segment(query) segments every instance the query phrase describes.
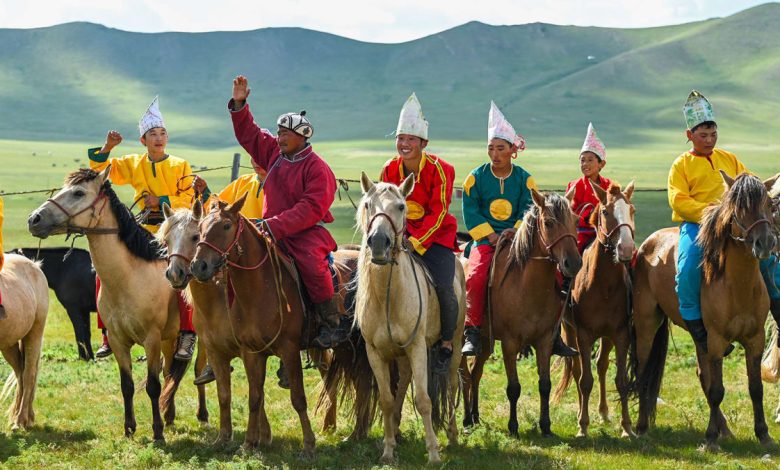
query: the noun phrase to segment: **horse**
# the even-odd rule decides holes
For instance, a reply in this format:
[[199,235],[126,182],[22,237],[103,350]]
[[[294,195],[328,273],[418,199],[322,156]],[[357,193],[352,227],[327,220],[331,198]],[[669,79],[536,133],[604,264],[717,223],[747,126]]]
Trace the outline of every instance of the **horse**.
[[73,326],[79,358],[86,361],[94,360],[94,353],[91,345],[90,312],[97,312],[97,306],[95,292],[95,272],[93,268],[89,252],[78,248],[57,247],[53,248],[18,248],[11,251],[35,261],[40,260],[42,270],[47,280],[49,288],[54,290],[56,297],[65,309]]
[[[163,206],[164,221],[156,235],[159,243],[166,248],[168,264],[166,276],[172,287],[185,290],[195,309],[193,320],[209,353],[210,363],[215,371],[220,410],[220,427],[217,443],[232,440],[230,368],[230,359],[251,353],[238,342],[233,334],[230,322],[225,320],[228,316],[228,304],[224,284],[213,281],[203,282],[190,282],[192,278],[190,266],[200,240],[199,224],[203,217],[204,207],[199,199],[194,202],[192,210],[184,209],[173,210],[167,205]],[[352,357],[351,348],[338,348],[332,353],[316,349],[309,350],[310,355],[317,366],[327,386],[323,387],[320,402],[326,409],[323,431],[330,431],[336,429],[337,397],[339,381],[331,376],[337,374],[349,384],[354,384],[357,378],[353,372],[361,373],[360,367],[346,367],[356,365]],[[340,249],[335,255],[337,268],[341,277],[348,277],[350,271],[354,271],[354,263],[357,251]],[[356,421],[355,437],[364,437],[367,433],[373,418],[365,413],[370,411],[370,407],[360,407],[355,410]],[[355,393],[355,403],[360,402],[361,394]],[[344,297],[346,289],[340,289],[338,294]],[[348,358],[340,358],[346,353]]]
[[[424,265],[411,254],[404,242],[404,229],[406,221],[406,198],[414,189],[414,175],[407,177],[400,187],[386,183],[375,184],[362,172],[361,183],[363,195],[357,210],[357,224],[363,235],[359,257],[355,320],[365,340],[368,358],[378,385],[384,428],[384,446],[382,461],[393,462],[403,402],[409,382],[413,379],[416,396],[416,407],[423,420],[429,463],[441,462],[435,430],[446,426],[449,445],[456,445],[458,433],[455,417],[456,399],[459,386],[459,368],[465,311],[465,277],[460,263],[456,263],[455,291],[459,306],[459,314],[453,342],[453,354],[449,374],[444,377],[434,376],[429,364],[429,356],[435,349],[428,350],[440,339],[440,315],[437,296],[431,285]],[[395,360],[398,364],[399,383],[393,395],[390,368]]]
[[593,343],[600,338],[608,339],[601,346],[598,357],[600,385],[600,411],[604,422],[608,421],[608,408],[605,395],[605,385],[610,349],[616,348],[617,373],[615,379],[616,387],[620,396],[622,437],[633,436],[628,406],[628,387],[627,360],[630,343],[630,306],[629,302],[630,286],[629,272],[626,263],[630,263],[634,249],[634,207],[630,201],[635,185],[631,182],[622,193],[620,186],[614,183],[606,190],[594,184],[593,189],[600,202],[591,213],[590,223],[596,228],[596,241],[583,251],[583,264],[574,281],[572,292],[572,306],[565,326],[567,338],[575,338],[580,355],[579,360],[564,358],[564,372],[553,397],[554,402],[560,401],[573,375],[576,379],[579,398],[579,426],[578,437],[586,437],[589,424],[588,402],[593,385],[593,376],[590,362]]
[[14,254],[7,254],[0,275],[0,290],[5,308],[5,316],[0,319],[0,351],[13,369],[13,374],[9,379],[15,379],[17,386],[16,396],[8,411],[12,430],[26,430],[34,424],[35,417],[33,405],[38,376],[44,329],[47,317],[49,297],[46,279],[38,264],[22,256]]
[[531,189],[533,205],[528,209],[518,230],[512,239],[502,236],[497,244],[491,268],[491,278],[488,290],[488,328],[483,329],[484,341],[491,346],[483,348],[481,354],[476,357],[464,380],[464,427],[479,424],[479,386],[485,363],[491,354],[494,339],[501,341],[504,364],[508,382],[506,392],[510,405],[508,428],[511,435],[518,436],[517,405],[521,390],[516,365],[518,354],[529,346],[534,346],[539,379],[540,409],[539,427],[544,436],[551,435],[549,411],[549,401],[551,388],[550,373],[550,359],[552,354],[553,336],[562,308],[562,299],[556,279],[556,266],[565,277],[574,277],[581,268],[582,260],[576,245],[575,216],[566,197],[552,193],[541,193]]
[[[128,209],[119,199],[108,180],[110,167],[100,173],[90,169],[79,169],[68,176],[61,190],[32,212],[28,220],[28,229],[32,235],[42,239],[59,233],[86,235],[95,270],[103,283],[97,303],[109,332],[109,342],[118,363],[124,407],[124,435],[130,438],[137,428],[133,403],[134,387],[130,349],[135,343],[143,346],[147,360],[146,391],[151,401],[153,438],[158,441],[164,440],[162,414],[165,418],[165,424],[172,425],[175,418],[174,396],[189,363],[175,359],[174,350],[179,328],[179,316],[177,295],[164,278],[165,262],[160,256],[160,248],[151,234],[137,223]],[[199,397],[198,420],[207,423],[208,413],[205,406],[205,390],[202,386],[198,388]],[[159,378],[162,369],[165,379],[162,387]]]
[[[734,179],[720,171],[728,188],[719,204],[706,208],[697,241],[703,249],[703,279],[701,291],[702,317],[708,333],[707,352],[696,343],[697,370],[710,410],[705,449],[713,451],[718,449],[717,438],[733,436],[719,407],[724,395],[722,376],[722,357],[730,342],[737,340],[745,348],[749,391],[753,407],[755,433],[761,444],[769,447],[775,444],[769,435],[764,417],[760,362],[765,339],[764,325],[769,307],[767,291],[759,271],[758,259],[768,257],[776,242],[771,225],[767,188],[771,188],[778,176],[762,183],[754,176],[743,174]],[[639,415],[636,430],[637,434],[645,434],[654,415],[666,360],[670,320],[676,325],[685,328],[675,290],[676,259],[679,235],[678,228],[666,228],[653,233],[640,247],[635,268],[633,292],[634,311],[633,315],[634,335],[630,356],[631,390],[639,399]]]

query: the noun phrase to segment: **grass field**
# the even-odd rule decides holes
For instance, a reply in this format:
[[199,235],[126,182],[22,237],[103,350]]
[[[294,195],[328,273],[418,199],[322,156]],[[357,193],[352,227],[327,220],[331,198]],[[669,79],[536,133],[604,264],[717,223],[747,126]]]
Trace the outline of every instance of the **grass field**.
[[[236,433],[232,444],[217,448],[211,446],[217,429],[200,427],[195,419],[196,401],[195,388],[185,383],[178,395],[179,418],[175,427],[166,431],[166,444],[152,443],[149,401],[144,391],[136,393],[137,435],[132,441],[122,437],[122,402],[114,359],[88,363],[78,362],[71,326],[63,309],[52,296],[35,408],[37,425],[26,433],[0,433],[0,465],[9,468],[309,468],[372,467],[381,455],[381,427],[376,424],[366,442],[344,442],[352,427],[342,416],[335,434],[318,434],[317,459],[311,463],[298,458],[301,440],[300,429],[285,391],[275,386],[276,378],[269,376],[266,404],[275,438],[270,448],[247,456],[238,451],[244,435],[247,413],[247,387],[241,361],[233,361],[233,420]],[[699,451],[709,411],[696,379],[693,349],[688,335],[675,327],[674,342],[661,395],[665,403],[659,406],[657,425],[645,439],[620,440],[612,373],[608,387],[613,423],[601,424],[594,402],[591,407],[590,438],[576,439],[576,395],[572,387],[561,404],[551,408],[552,428],[558,437],[542,438],[536,428],[539,407],[534,362],[526,359],[518,363],[523,390],[519,406],[520,438],[511,438],[506,431],[508,407],[504,392],[506,383],[500,354],[488,363],[482,389],[483,425],[461,439],[460,446],[444,449],[444,467],[502,468],[778,468],[780,452],[765,452],[753,437],[751,409],[741,349],[725,360],[726,397],[722,407],[737,438],[722,443],[723,452],[710,455]],[[58,186],[65,174],[86,162],[85,145],[0,141],[0,190],[7,192]],[[610,149],[606,175],[624,183],[633,178],[639,188],[663,188],[669,164],[685,147],[682,141],[678,148]],[[316,149],[331,163],[338,178],[357,178],[361,169],[377,176],[383,162],[393,155],[393,142],[349,142],[316,144]],[[577,178],[576,149],[527,151],[518,162],[533,174],[543,189],[560,189],[568,180]],[[4,248],[38,245],[26,232],[26,216],[48,196],[36,194],[5,197]],[[640,192],[636,195],[638,239],[670,223],[665,192]],[[397,449],[399,468],[424,466],[426,459],[420,421],[408,405],[402,425],[404,440]],[[485,159],[482,142],[440,142],[430,148],[455,164],[459,182],[468,170]],[[754,172],[766,177],[778,169],[773,160],[779,147],[739,147],[723,142],[725,148],[735,151]],[[172,147],[171,153],[188,158],[194,167],[227,165],[234,150],[204,151]],[[333,205],[337,222],[332,228],[339,242],[352,241],[354,211],[346,198]],[[764,398],[772,436],[780,438],[780,425],[772,423],[778,389],[767,385]],[[228,180],[228,170],[204,173],[213,188],[220,188]],[[211,384],[208,388],[211,423],[217,423],[216,388]],[[314,401],[317,373],[306,371],[310,411]],[[62,236],[43,241],[43,247],[64,245]],[[145,364],[136,364],[134,375],[138,383],[145,373]],[[7,376],[10,368],[0,363],[0,376]],[[312,418],[316,429],[321,425],[322,417]],[[455,201],[452,212],[460,214],[459,201]],[[352,185],[351,196],[358,197],[357,185]],[[276,370],[276,359],[272,359],[271,374]],[[133,355],[142,356],[142,349],[136,348]],[[97,343],[97,330],[93,331],[93,343]],[[125,150],[137,150],[131,144]]]

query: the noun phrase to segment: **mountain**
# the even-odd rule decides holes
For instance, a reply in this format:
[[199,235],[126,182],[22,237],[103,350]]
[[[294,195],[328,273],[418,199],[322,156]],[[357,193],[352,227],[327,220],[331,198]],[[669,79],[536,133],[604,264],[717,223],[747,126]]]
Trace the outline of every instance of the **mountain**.
[[71,23],[39,29],[0,29],[0,139],[101,141],[109,128],[119,129],[128,139],[137,135],[136,122],[154,95],[158,94],[171,136],[179,144],[218,147],[235,144],[226,108],[234,75],[247,75],[253,91],[250,102],[258,123],[273,128],[275,117],[285,111],[306,109],[315,127],[315,140],[381,139],[394,130],[400,106],[413,90],[418,94],[429,122],[431,139],[484,140],[490,98],[495,100],[518,130],[527,137],[531,145],[546,146],[578,145],[590,119],[610,145],[641,145],[671,134],[677,139],[684,126],[681,109],[688,92],[696,87],[712,100],[721,127],[746,138],[763,139],[780,131],[780,34],[780,3],[768,3],[725,18],[660,28],[628,29],[563,26],[537,23],[513,26],[493,26],[474,22],[400,45],[367,43],[301,28],[272,28],[241,32],[135,34],[88,23]]

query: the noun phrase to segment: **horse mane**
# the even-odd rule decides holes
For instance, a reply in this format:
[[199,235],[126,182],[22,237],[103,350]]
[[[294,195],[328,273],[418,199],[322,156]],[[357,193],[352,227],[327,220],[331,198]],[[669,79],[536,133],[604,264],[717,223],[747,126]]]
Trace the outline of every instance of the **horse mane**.
[[155,235],[154,235],[158,243],[161,247],[173,228],[183,222],[187,223],[194,217],[191,210],[184,208],[178,208],[180,209],[175,209],[173,215],[166,218]]
[[720,203],[705,208],[697,240],[702,250],[702,265],[705,281],[710,282],[721,277],[725,271],[726,253],[726,245],[731,235],[731,223],[735,213],[744,214],[758,211],[762,205],[766,204],[768,195],[763,183],[755,176],[744,173],[737,176],[731,188],[724,193]]
[[[541,213],[539,206],[532,204],[532,206],[527,210],[522,223],[515,237],[510,250],[510,259],[522,269],[529,259],[534,248],[536,234]],[[552,216],[555,220],[564,221],[573,216],[571,210],[568,200],[562,195],[555,193],[542,193],[545,199],[545,207],[551,211]]]
[[[110,207],[118,222],[119,238],[133,255],[148,261],[153,261],[164,259],[165,255],[153,234],[139,225],[126,205],[122,203],[112,187],[110,181],[106,180],[101,188],[108,199]],[[81,168],[68,175],[65,180],[65,185],[74,185],[94,180],[99,174],[96,170]]]

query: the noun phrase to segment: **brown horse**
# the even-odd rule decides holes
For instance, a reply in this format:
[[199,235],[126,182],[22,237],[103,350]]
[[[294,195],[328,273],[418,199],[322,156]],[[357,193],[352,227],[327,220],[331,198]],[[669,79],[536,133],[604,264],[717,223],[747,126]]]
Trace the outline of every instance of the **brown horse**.
[[[36,237],[45,238],[53,234],[86,234],[94,267],[102,282],[98,305],[103,319],[110,333],[109,341],[119,367],[125,415],[124,428],[126,436],[134,435],[136,424],[133,402],[134,389],[130,349],[135,343],[143,346],[147,359],[147,375],[146,390],[152,405],[152,427],[155,440],[163,440],[162,411],[167,424],[172,424],[175,416],[174,396],[189,362],[175,359],[173,353],[179,329],[179,313],[176,293],[164,279],[165,261],[160,257],[159,246],[148,231],[139,226],[126,206],[120,201],[108,180],[110,167],[101,173],[88,169],[81,169],[68,176],[62,189],[33,212],[28,219],[28,230]],[[201,385],[198,389],[199,401],[198,419],[204,422],[209,418],[205,405],[205,390]],[[165,376],[165,384],[161,388],[159,377],[161,369]],[[165,361],[159,360],[161,352]]]
[[545,435],[550,435],[549,399],[551,390],[550,365],[554,333],[562,306],[562,300],[556,280],[556,266],[567,277],[574,277],[580,269],[582,261],[576,245],[575,217],[567,200],[563,196],[552,193],[542,194],[532,189],[533,204],[526,213],[523,222],[511,243],[498,242],[494,256],[489,291],[489,327],[483,330],[489,337],[490,348],[484,348],[465,377],[464,392],[465,426],[479,423],[479,386],[485,362],[490,355],[494,338],[501,341],[505,369],[508,381],[506,392],[510,404],[509,431],[512,435],[518,435],[517,406],[521,388],[517,374],[516,361],[519,353],[529,346],[534,346],[539,378],[540,408],[540,430]]
[[[195,254],[200,237],[199,224],[203,217],[203,205],[200,200],[195,200],[192,210],[180,209],[175,211],[164,205],[165,221],[156,235],[161,244],[167,248],[168,267],[166,277],[173,287],[188,292],[195,309],[193,321],[209,352],[210,362],[215,372],[220,409],[220,429],[217,442],[229,441],[232,437],[230,362],[233,357],[240,357],[250,351],[243,351],[233,334],[230,322],[224,320],[228,317],[228,306],[224,283],[213,281],[191,283],[190,263]],[[359,358],[355,361],[351,347],[338,348],[335,352],[310,349],[309,354],[321,373],[323,380],[328,386],[323,387],[323,396],[320,401],[326,409],[323,431],[335,430],[336,424],[338,392],[352,392],[356,420],[355,437],[365,437],[373,419],[371,408],[358,405],[364,396],[356,392],[355,381],[362,379],[353,373],[362,370],[357,367],[346,367],[358,364]],[[357,259],[357,250],[340,250],[333,255],[340,279],[346,279],[354,269]],[[340,379],[346,382],[344,390],[339,390],[339,380],[332,376],[337,373]],[[337,292],[343,299],[346,293],[346,286]]]
[[625,264],[631,261],[634,248],[634,208],[630,201],[634,186],[632,181],[622,193],[619,185],[613,183],[606,191],[597,185],[592,186],[600,202],[591,215],[590,223],[596,228],[596,240],[583,252],[583,267],[576,276],[572,291],[572,309],[567,315],[567,338],[575,338],[580,355],[578,362],[564,357],[565,364],[564,373],[554,395],[554,401],[560,400],[572,377],[576,377],[579,399],[579,428],[578,437],[585,437],[590,423],[588,405],[593,385],[593,376],[590,362],[593,343],[601,337],[609,340],[602,343],[599,355],[599,376],[601,384],[600,407],[603,419],[608,420],[608,409],[605,396],[605,379],[610,349],[616,348],[617,373],[615,383],[620,396],[622,419],[622,437],[632,436],[631,423],[628,407],[628,390],[627,359],[630,342],[629,315],[629,273]]
[[[759,271],[758,260],[769,256],[776,243],[770,221],[770,210],[767,189],[773,185],[776,177],[763,183],[754,176],[742,174],[734,180],[721,172],[729,189],[724,193],[721,203],[706,209],[697,241],[703,252],[703,278],[701,294],[702,317],[708,333],[707,353],[696,344],[699,380],[710,407],[709,424],[706,433],[706,449],[716,450],[718,436],[732,436],[720,408],[724,393],[722,374],[723,353],[732,341],[738,341],[745,349],[749,390],[754,412],[754,432],[763,446],[773,445],[764,417],[760,362],[765,339],[764,326],[769,305],[767,291]],[[679,233],[675,227],[657,231],[648,238],[639,249],[634,279],[634,311],[635,345],[632,349],[632,390],[639,398],[639,415],[636,432],[645,433],[653,416],[665,365],[668,342],[668,320],[685,328],[679,312],[678,298],[675,292],[675,264]]]

